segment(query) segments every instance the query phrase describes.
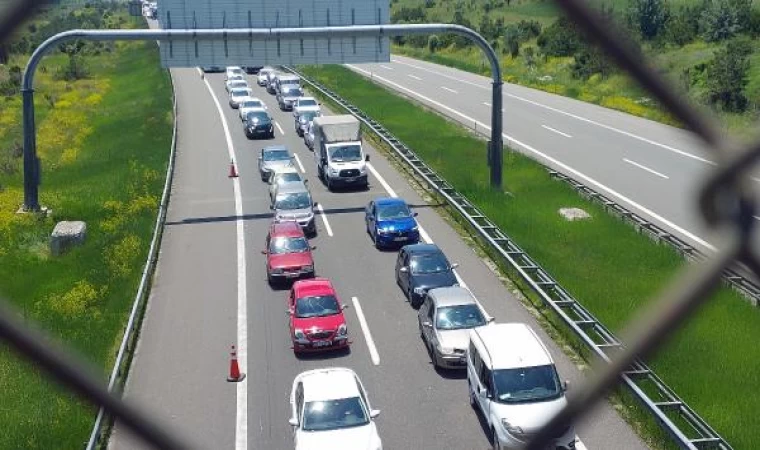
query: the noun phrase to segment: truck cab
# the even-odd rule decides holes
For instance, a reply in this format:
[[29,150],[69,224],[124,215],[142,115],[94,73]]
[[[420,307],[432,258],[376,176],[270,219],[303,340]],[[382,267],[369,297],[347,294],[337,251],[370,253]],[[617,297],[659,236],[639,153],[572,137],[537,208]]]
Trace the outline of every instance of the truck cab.
[[356,118],[350,115],[314,117],[312,126],[314,134],[313,148],[315,161],[319,177],[323,180],[330,191],[339,186],[355,186],[368,187],[367,166],[368,157],[363,148],[360,133],[360,123]]

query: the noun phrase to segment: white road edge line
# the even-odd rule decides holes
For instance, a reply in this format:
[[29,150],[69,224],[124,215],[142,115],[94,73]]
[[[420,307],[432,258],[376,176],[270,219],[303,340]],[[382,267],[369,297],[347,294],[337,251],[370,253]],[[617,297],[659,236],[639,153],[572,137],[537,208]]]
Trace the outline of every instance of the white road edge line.
[[276,125],[280,134],[284,136],[285,134],[284,130],[282,128],[278,122],[276,121],[275,120],[275,125]]
[[541,125],[542,127],[543,128],[555,133],[563,136],[567,138],[572,138],[572,136],[568,134],[553,128],[546,125]]
[[386,65],[380,65],[380,67],[381,67],[388,70],[395,70],[391,67]]
[[[245,238],[241,190],[239,178],[232,178],[235,202],[237,245],[237,307],[238,311],[237,318],[237,359],[242,374],[247,373],[247,277],[245,248]],[[248,446],[247,415],[248,404],[247,397],[247,378],[236,384],[236,409],[235,450],[247,450]],[[203,78],[204,82],[215,104],[223,126],[229,156],[233,162],[237,161],[231,136],[222,108],[207,79]],[[197,70],[202,74],[201,70]]]
[[457,91],[447,87],[443,86],[440,88],[450,92],[454,94],[458,94],[458,92]]
[[[713,161],[709,160],[662,143],[648,139],[626,131],[562,110],[522,97],[513,94],[505,93],[504,95],[533,105],[539,107],[606,129],[632,138],[670,151],[675,153],[713,166],[718,165]],[[456,81],[474,86],[481,89],[491,91],[491,87],[434,71],[420,66],[395,59],[392,62],[435,74]]]
[[[525,143],[503,133],[502,136],[509,141],[538,156],[566,172],[580,178],[588,184],[606,192],[639,211],[691,239],[706,248],[714,252],[717,250],[715,246],[694,234],[672,222],[651,210],[586,175]],[[485,130],[490,130],[491,127],[450,107],[385,78],[375,75],[374,79],[382,81],[412,95],[471,122],[475,122]],[[346,66],[369,76],[369,72],[354,65],[346,64]]]
[[414,79],[418,81],[422,81],[422,78],[419,77],[412,74],[408,74],[409,77]]
[[669,179],[669,177],[659,172],[645,166],[641,164],[626,158],[623,158],[623,161],[655,175],[665,179]]
[[304,173],[305,173],[305,169],[298,155],[294,153],[293,155],[298,165],[301,172]]
[[352,302],[356,311],[356,314],[359,320],[368,348],[372,362],[376,366],[380,364],[380,358],[369,328],[366,319],[364,315],[360,304],[358,298],[354,296],[352,298]]
[[325,226],[328,236],[333,237],[333,232],[323,208],[321,203],[317,203],[317,210],[318,208],[321,217]]

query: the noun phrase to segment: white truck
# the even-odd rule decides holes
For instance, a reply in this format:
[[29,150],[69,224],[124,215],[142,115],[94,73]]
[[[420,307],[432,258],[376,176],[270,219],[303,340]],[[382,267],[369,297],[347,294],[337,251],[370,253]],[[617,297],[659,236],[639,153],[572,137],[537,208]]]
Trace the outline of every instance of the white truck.
[[359,121],[351,115],[341,115],[337,116],[320,116],[313,119],[314,144],[313,148],[318,174],[330,190],[337,186],[357,186],[368,187],[368,181],[366,163],[369,159],[362,147]]

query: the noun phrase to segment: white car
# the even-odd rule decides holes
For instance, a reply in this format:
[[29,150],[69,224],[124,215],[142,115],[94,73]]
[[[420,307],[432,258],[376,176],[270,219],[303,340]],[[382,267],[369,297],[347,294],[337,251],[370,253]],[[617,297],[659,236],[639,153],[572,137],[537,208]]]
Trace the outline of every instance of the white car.
[[313,151],[314,139],[314,130],[313,121],[312,121],[308,123],[308,128],[304,131],[303,136],[304,142],[307,147],[308,148]]
[[270,200],[273,201],[276,196],[278,187],[281,185],[288,183],[297,182],[305,183],[305,181],[293,166],[286,166],[277,171],[268,179],[270,194]]
[[289,422],[294,430],[294,444],[296,450],[382,450],[382,444],[373,419],[379,415],[381,411],[371,409],[364,387],[354,371],[347,368],[327,368],[305,371],[295,378],[290,396],[291,416]]
[[226,69],[225,76],[225,80],[229,80],[231,76],[237,75],[244,76],[244,72],[242,68],[238,66],[228,66]]
[[244,121],[246,116],[247,112],[251,110],[258,109],[268,110],[268,109],[264,102],[258,98],[253,97],[249,97],[244,99],[239,102],[239,114],[241,121]]
[[225,83],[225,88],[228,93],[232,88],[249,87],[247,82],[242,75],[234,75],[228,79]]
[[294,103],[293,108],[293,113],[296,117],[302,111],[320,111],[320,104],[315,98],[311,97],[298,97]]
[[272,72],[276,72],[274,68],[270,66],[266,66],[259,70],[259,71],[257,75],[257,84],[260,86],[266,86],[268,79],[268,74]]
[[232,88],[229,93],[229,102],[230,106],[236,109],[238,108],[239,104],[244,98],[252,96],[252,89],[247,87],[242,87],[238,88]]

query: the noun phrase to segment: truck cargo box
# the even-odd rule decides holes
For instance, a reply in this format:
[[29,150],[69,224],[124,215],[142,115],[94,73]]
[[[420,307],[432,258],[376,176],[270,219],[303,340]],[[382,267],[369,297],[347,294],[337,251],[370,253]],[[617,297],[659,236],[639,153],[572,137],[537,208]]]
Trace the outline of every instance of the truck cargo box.
[[338,116],[322,116],[314,118],[315,135],[320,133],[324,144],[340,142],[360,141],[360,122],[354,117],[350,115],[340,115]]

